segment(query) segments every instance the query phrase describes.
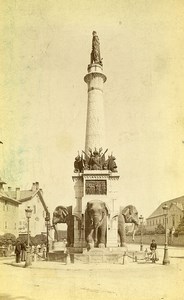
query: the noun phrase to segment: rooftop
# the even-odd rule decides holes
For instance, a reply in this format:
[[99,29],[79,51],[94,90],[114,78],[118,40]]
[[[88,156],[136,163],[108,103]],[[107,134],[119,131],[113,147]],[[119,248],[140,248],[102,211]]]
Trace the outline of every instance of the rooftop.
[[175,205],[180,209],[183,210],[184,208],[184,196],[180,196],[182,197],[175,198],[161,203],[158,207],[147,219],[163,215],[163,205],[166,204],[167,204],[169,208],[174,204]]

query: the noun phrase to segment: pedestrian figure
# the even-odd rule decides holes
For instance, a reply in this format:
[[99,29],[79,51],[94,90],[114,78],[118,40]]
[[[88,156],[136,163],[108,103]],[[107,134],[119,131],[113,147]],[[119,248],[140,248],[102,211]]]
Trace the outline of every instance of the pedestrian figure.
[[21,243],[21,261],[25,261],[26,259],[25,260],[26,254],[26,245],[23,241],[23,243]]
[[34,251],[33,249],[34,255],[34,260],[36,263],[37,259],[38,250],[37,246],[34,246]]
[[157,251],[156,253],[157,247],[157,245],[154,239],[153,239],[151,244],[150,245],[151,255],[152,253],[151,257],[152,263],[154,263],[158,260],[157,255]]
[[43,259],[46,259],[46,247],[47,246],[43,245],[43,256],[42,254]]
[[20,261],[21,248],[21,244],[20,240],[17,240],[15,248],[16,262],[17,263],[21,262]]
[[39,243],[37,246],[38,253],[42,252],[41,251],[41,245]]
[[5,257],[6,257],[6,248],[4,244],[2,247],[2,256]]

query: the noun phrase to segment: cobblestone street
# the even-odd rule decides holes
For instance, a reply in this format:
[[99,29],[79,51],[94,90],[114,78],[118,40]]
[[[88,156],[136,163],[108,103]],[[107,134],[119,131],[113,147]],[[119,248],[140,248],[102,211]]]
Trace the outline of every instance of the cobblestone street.
[[[183,299],[184,285],[184,249],[180,248],[170,248],[169,251],[171,264],[168,266],[162,266],[162,257],[163,248],[159,248],[159,253],[160,259],[158,263],[154,264],[142,261],[134,262],[129,258],[125,265],[101,264],[71,264],[65,265],[60,263],[40,261],[35,263],[29,268],[16,267],[11,265],[12,259],[0,259],[0,275],[1,279],[0,294],[0,300],[17,300],[21,299],[26,300],[57,299],[81,299],[79,300],[88,299],[119,299],[130,300],[134,299],[149,300],[155,299],[156,300],[178,300]],[[132,248],[138,248],[135,244]]]

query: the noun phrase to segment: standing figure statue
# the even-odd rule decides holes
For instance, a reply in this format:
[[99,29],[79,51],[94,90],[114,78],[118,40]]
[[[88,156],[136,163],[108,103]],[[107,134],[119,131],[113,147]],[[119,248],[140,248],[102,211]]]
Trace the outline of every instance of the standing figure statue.
[[92,47],[91,58],[91,64],[95,63],[96,64],[100,64],[102,67],[102,60],[100,54],[100,44],[98,36],[96,32],[97,31],[93,31]]
[[90,169],[93,170],[100,170],[102,169],[101,158],[98,151],[97,152],[96,147],[91,158],[90,165]]

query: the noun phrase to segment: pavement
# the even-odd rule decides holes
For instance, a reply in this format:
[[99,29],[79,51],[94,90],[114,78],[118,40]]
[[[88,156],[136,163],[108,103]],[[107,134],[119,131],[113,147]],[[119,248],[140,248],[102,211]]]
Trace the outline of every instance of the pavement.
[[[97,300],[105,299],[106,300],[130,300],[134,299],[139,300],[183,300],[184,296],[184,248],[169,247],[170,265],[166,266],[162,266],[163,254],[163,247],[159,247],[158,251],[160,260],[155,264],[141,260],[133,263],[132,259],[128,258],[126,264],[65,264],[58,262],[37,261],[28,268],[24,268],[22,263],[19,265],[23,267],[15,267],[14,257],[8,258],[4,258],[0,260],[0,300],[45,300],[49,299],[76,300],[80,299]],[[129,245],[129,250],[139,250],[138,245]]]

